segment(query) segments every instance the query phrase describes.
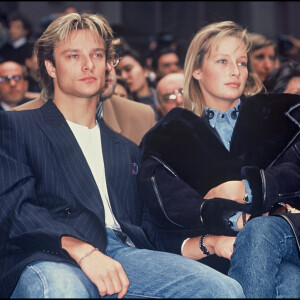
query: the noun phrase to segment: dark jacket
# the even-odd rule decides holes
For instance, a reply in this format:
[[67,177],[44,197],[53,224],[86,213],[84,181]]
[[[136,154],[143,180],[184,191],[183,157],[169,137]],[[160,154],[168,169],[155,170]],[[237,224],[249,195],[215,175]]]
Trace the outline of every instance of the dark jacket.
[[[219,235],[236,235],[229,218],[238,211],[245,211],[256,216],[271,209],[277,202],[287,202],[299,208],[300,198],[300,100],[299,95],[284,94],[280,95],[274,94],[265,95],[261,94],[247,99],[242,102],[239,116],[232,137],[230,151],[226,149],[215,130],[210,126],[206,117],[201,118],[186,109],[175,108],[154,126],[145,136],[140,145],[143,155],[143,163],[139,175],[139,179],[152,220],[162,232],[178,232],[186,237],[190,237],[207,233]],[[204,200],[203,198],[210,189],[226,181],[248,179],[252,193],[253,199],[251,204],[240,204],[230,200],[218,198]],[[299,241],[300,223],[300,214],[283,214],[289,220]]]
[[[77,264],[61,247],[61,236],[67,235],[90,243],[101,251],[105,252],[107,241],[105,226],[104,209],[99,191],[85,158],[72,132],[63,116],[52,101],[49,101],[39,109],[9,112],[0,112],[0,231],[0,298],[7,298],[14,288],[24,267],[32,261],[41,260],[60,261]],[[112,210],[123,231],[127,234],[137,247],[141,248],[154,249],[143,230],[143,217],[147,218],[142,201],[139,196],[137,184],[137,173],[140,162],[140,155],[138,147],[133,143],[107,127],[102,120],[98,120],[101,130],[102,149],[105,166],[106,182]],[[152,232],[152,225],[146,222],[145,227],[147,231]],[[174,243],[168,239],[167,243]]]

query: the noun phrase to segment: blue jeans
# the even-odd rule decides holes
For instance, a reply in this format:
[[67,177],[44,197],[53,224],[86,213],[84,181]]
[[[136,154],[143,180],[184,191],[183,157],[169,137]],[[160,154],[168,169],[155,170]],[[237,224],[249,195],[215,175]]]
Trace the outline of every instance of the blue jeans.
[[299,251],[294,234],[289,224],[284,218],[276,216],[265,216],[256,218],[247,223],[245,227],[237,236],[234,246],[234,252],[231,258],[231,266],[228,274],[242,285],[245,294],[247,298],[300,298],[300,264]]
[[[227,276],[211,268],[196,261],[174,254],[135,248],[123,244],[117,235],[111,230],[107,228],[108,240],[108,244],[106,254],[121,263],[128,277],[130,283],[128,291],[125,297],[134,298],[245,298],[242,289],[238,282]],[[38,261],[30,264],[25,268],[11,297],[16,298],[20,297],[25,298],[99,298],[99,294],[96,287],[77,266],[66,263],[59,263],[48,261]],[[109,298],[113,296],[108,295],[103,298]],[[117,293],[113,297],[117,297]]]

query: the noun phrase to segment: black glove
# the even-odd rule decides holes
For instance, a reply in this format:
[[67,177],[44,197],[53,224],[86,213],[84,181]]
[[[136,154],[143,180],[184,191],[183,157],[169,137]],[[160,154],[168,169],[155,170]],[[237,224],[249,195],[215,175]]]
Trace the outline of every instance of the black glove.
[[207,229],[210,234],[217,235],[236,236],[238,232],[232,229],[233,223],[228,219],[230,218],[240,211],[246,212],[248,213],[252,204],[241,204],[235,201],[230,200],[221,198],[212,198],[214,199],[205,200],[201,208],[200,217],[202,218],[203,224]]

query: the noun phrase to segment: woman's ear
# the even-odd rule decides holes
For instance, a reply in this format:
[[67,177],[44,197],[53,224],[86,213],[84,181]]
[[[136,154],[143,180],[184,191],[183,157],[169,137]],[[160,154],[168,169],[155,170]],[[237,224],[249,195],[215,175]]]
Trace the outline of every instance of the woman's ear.
[[45,66],[50,77],[55,78],[56,78],[56,70],[51,61],[47,60],[43,63],[45,63]]
[[197,69],[193,71],[192,76],[197,80],[199,80],[203,77],[201,75],[202,73],[200,69]]

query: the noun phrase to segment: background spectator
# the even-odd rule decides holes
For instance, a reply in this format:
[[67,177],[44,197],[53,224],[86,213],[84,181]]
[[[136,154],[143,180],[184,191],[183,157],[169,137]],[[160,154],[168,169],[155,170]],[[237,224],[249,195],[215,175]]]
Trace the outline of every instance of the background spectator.
[[25,96],[27,91],[28,86],[28,82],[26,78],[26,74],[23,67],[19,64],[12,61],[8,61],[0,64],[0,110],[9,110],[17,105],[22,104],[30,100]]
[[116,68],[117,74],[121,76],[127,83],[135,101],[146,104],[150,105],[153,109],[155,113],[156,121],[158,118],[158,114],[157,107],[159,103],[157,95],[155,88],[149,86],[146,76],[146,72],[141,58],[139,54],[135,51],[131,49],[132,50],[119,50],[119,56],[122,58]]
[[264,84],[268,92],[275,93],[285,93],[300,94],[300,64],[295,61],[290,61],[292,62],[287,62],[283,64],[278,68],[273,70],[267,77]]
[[252,46],[251,47],[251,57],[254,68],[260,79],[264,81],[267,76],[273,69],[277,67],[276,62],[277,55],[276,54],[276,48],[274,42],[268,39],[263,35],[256,33],[249,33],[249,37],[251,41]]
[[129,99],[132,99],[132,96],[129,88],[126,82],[121,76],[117,76],[117,81],[116,86],[114,91],[114,95],[115,95]]
[[6,14],[0,12],[0,48],[8,41],[9,37],[9,33],[7,21],[7,17]]
[[0,55],[3,61],[14,61],[22,65],[25,65],[25,60],[31,52],[31,45],[29,40],[31,33],[31,24],[27,18],[21,14],[16,12],[9,16],[8,20],[9,24],[9,40],[4,44],[0,50]]
[[295,61],[299,62],[300,60],[300,40],[295,38],[295,37],[287,35],[279,35],[277,43],[278,47],[279,60],[282,63],[290,61]]
[[162,117],[168,113],[172,109],[175,107],[183,107],[183,93],[184,77],[183,73],[171,73],[164,76],[158,83],[156,88],[157,90],[158,98],[160,103],[157,108],[160,114],[160,117]]
[[41,89],[40,84],[40,76],[38,68],[37,54],[34,50],[34,44],[32,43],[31,45],[32,49],[31,53],[29,55],[25,60],[25,64],[27,69],[28,88],[27,97],[32,98],[38,97],[40,93]]
[[180,71],[179,57],[175,50],[172,50],[174,49],[167,47],[169,48],[163,48],[159,50],[153,54],[152,63],[152,70],[155,72],[156,76],[156,82],[157,82],[164,76],[170,73],[174,73]]

